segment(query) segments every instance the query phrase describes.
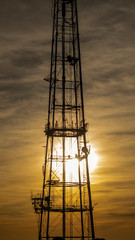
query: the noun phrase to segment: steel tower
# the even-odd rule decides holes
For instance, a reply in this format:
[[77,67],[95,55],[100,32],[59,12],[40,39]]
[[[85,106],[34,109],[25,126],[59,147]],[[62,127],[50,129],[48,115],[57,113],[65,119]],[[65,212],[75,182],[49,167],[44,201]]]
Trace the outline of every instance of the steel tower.
[[77,1],[75,0],[53,0],[53,20],[52,43],[50,75],[45,80],[49,82],[49,96],[48,117],[48,121],[45,127],[46,139],[45,164],[43,170],[43,185],[42,194],[37,196],[31,196],[35,211],[39,217],[39,240],[46,239],[95,239],[92,202],[91,197],[89,166],[88,156],[90,151],[86,141],[87,124],[85,123],[83,93],[81,64],[80,45],[78,24]]

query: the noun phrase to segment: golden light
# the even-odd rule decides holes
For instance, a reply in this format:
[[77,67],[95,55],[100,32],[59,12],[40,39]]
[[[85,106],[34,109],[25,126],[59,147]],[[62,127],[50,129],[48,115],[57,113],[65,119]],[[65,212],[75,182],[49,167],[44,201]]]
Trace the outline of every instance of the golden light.
[[66,181],[69,182],[78,182],[78,159],[74,158],[70,160],[66,163]]
[[[72,144],[69,141],[69,139],[66,143],[66,161],[65,165],[66,171],[66,182],[77,182],[79,181],[78,172],[78,163],[79,159],[75,156],[77,156],[77,145],[76,143]],[[98,160],[98,156],[96,153],[95,149],[91,146],[89,156],[88,154],[88,158],[89,172],[91,173],[96,169]],[[62,168],[63,163],[62,160],[61,162],[55,163],[53,163],[53,169],[56,174],[57,174],[58,178],[62,181],[61,176],[62,178],[63,166]],[[82,160],[81,162],[80,160],[81,176],[82,181],[84,181],[84,170],[86,167],[86,165],[85,160]],[[60,155],[62,158],[62,148],[58,143],[57,148],[57,152],[55,152],[55,155],[59,157]],[[73,146],[74,144],[74,148]]]
[[95,149],[91,146],[90,150],[90,154],[88,156],[88,160],[90,173],[91,173],[96,169],[97,165],[99,158],[98,160],[98,156],[95,152]]

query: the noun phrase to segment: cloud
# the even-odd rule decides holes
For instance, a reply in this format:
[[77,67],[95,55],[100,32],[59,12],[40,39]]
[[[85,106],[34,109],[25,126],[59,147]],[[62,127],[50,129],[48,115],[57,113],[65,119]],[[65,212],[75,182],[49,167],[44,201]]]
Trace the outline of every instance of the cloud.
[[107,119],[109,119],[118,118],[116,119],[120,118],[124,118],[135,117],[135,113],[134,112],[130,112],[129,111],[125,112],[119,112],[111,114],[108,114],[100,116],[100,118]]
[[19,109],[16,107],[11,108],[13,109],[5,109],[5,107],[1,113],[0,119],[8,118],[9,117],[15,114],[15,112]]
[[108,133],[107,134],[107,135],[111,135],[120,136],[127,135],[131,136],[135,136],[135,131],[134,130],[132,131],[127,131],[119,132],[121,131],[115,132],[116,131]]
[[121,219],[124,218],[129,218],[127,219],[132,218],[134,218],[135,216],[135,212],[127,213],[120,213],[115,212],[107,214],[111,216],[111,217],[115,217],[116,219],[116,217]]
[[24,208],[24,203],[23,201],[20,205],[20,206],[17,207],[16,204],[9,205],[5,205],[1,207],[0,211],[0,215],[3,216],[7,216],[13,218],[15,217],[20,218],[25,217],[26,212],[24,212],[26,211],[22,209],[22,203]]
[[45,3],[43,0],[35,1],[23,1],[13,0],[12,3],[7,0],[1,3],[0,19],[1,18],[0,24],[3,31],[3,32],[7,32],[7,31],[13,34],[17,32],[20,33],[24,32],[26,33],[35,31],[35,29],[39,28],[39,30],[47,29],[48,27],[46,23],[46,21],[50,15],[51,9],[50,4],[48,0]]
[[12,57],[11,55],[10,60],[14,66],[15,65],[17,67],[26,68],[31,69],[36,67],[36,68],[40,65],[42,65],[45,61],[45,54],[43,52],[39,52],[32,50],[30,50],[22,49],[18,51],[14,51]]

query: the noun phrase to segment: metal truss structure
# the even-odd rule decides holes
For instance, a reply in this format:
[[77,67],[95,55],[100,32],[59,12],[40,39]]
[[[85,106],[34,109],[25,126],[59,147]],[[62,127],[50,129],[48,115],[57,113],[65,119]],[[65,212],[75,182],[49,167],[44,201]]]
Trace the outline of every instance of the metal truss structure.
[[43,172],[43,186],[42,193],[36,196],[32,196],[32,202],[36,213],[39,217],[39,240],[48,239],[48,240],[55,239],[95,239],[93,216],[93,210],[91,197],[89,163],[88,158],[90,151],[86,141],[87,124],[85,123],[83,94],[82,77],[78,22],[77,1],[75,0],[53,0],[53,20],[52,43],[50,75],[45,80],[49,82],[49,96],[48,117],[48,121],[45,127],[46,139],[46,143],[45,162]]

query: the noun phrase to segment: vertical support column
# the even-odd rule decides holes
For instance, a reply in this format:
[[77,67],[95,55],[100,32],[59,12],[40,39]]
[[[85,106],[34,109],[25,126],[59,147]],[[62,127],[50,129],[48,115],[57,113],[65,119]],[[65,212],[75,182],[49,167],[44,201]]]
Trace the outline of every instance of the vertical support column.
[[[83,218],[82,203],[82,195],[81,182],[81,178],[80,165],[79,158],[78,160],[78,166],[79,182],[79,186],[80,198],[81,218],[81,227],[82,235],[82,239],[84,239],[84,227]],[[77,95],[77,91],[76,76],[76,67],[74,63],[74,84],[75,96],[76,112],[76,126],[78,130],[78,112],[77,108],[78,102]],[[74,21],[73,12],[73,8],[74,6],[72,1],[71,5],[72,17],[72,27],[73,43],[73,56],[74,60],[76,58],[75,45],[75,28]],[[77,136],[77,143],[78,155],[78,159],[80,155],[79,143],[79,140]]]
[[[79,64],[80,80],[80,87],[81,95],[82,111],[83,122],[84,136],[83,134],[84,141],[84,145],[85,149],[87,147],[86,144],[85,127],[84,109],[83,90],[82,81],[82,77],[81,62],[80,45],[79,34],[78,19],[77,4],[77,0],[75,0],[76,10],[76,16],[77,32],[78,48],[79,60]],[[88,194],[89,200],[89,207],[91,223],[92,239],[96,239],[95,238],[94,224],[93,217],[92,200],[91,196],[90,181],[89,171],[88,160],[88,156],[86,153],[86,165],[87,181]]]
[[[92,238],[94,240],[95,239],[94,226],[93,215],[92,200],[91,196],[90,181],[89,171],[88,160],[88,155],[86,155],[86,165],[87,179],[88,194],[89,200],[89,208],[90,214],[91,224]],[[86,149],[86,138],[84,135],[84,145]]]
[[41,209],[41,216],[40,220],[39,233],[39,240],[41,240],[42,227],[43,213],[43,204],[45,193],[45,188],[46,174],[46,169],[47,161],[48,147],[48,142],[49,138],[47,135],[46,146],[45,161],[45,166],[43,180],[43,187],[42,194]]
[[[65,125],[65,2],[66,1],[62,0],[62,92],[63,90],[62,95],[62,99],[63,97],[62,102],[63,103],[62,106],[63,106],[62,109],[62,122],[63,128],[64,130],[66,126]],[[65,239],[66,226],[65,215],[65,137],[63,137],[63,239]]]
[[50,170],[49,185],[49,194],[48,209],[47,223],[47,227],[46,238],[48,240],[49,238],[49,229],[50,215],[50,205],[51,191],[51,187],[52,173],[52,165],[53,151],[53,140],[54,140],[52,136],[52,138],[51,141],[52,139],[51,146],[51,155],[50,166]]
[[[79,185],[80,197],[80,201],[81,215],[81,225],[82,235],[82,239],[84,240],[84,230],[83,217],[82,204],[82,196],[81,183],[81,177],[80,166],[80,162],[78,158],[78,166],[79,180]],[[79,154],[80,156],[80,153]]]
[[[56,7],[56,0],[55,0],[54,4],[53,21],[52,37],[52,41],[51,58],[50,75],[50,82],[49,93],[49,97],[48,114],[48,128],[50,124],[50,107],[51,103],[52,87],[52,70],[53,60],[54,44],[54,35],[55,25],[56,13],[55,15]],[[46,173],[47,157],[48,152],[48,148],[49,136],[47,136],[46,145],[45,162],[45,167],[43,179],[43,188],[42,193],[41,210],[41,214],[39,230],[39,240],[43,239],[42,238],[42,233],[43,217],[43,203],[45,195],[45,189]]]
[[[53,113],[52,118],[52,128],[54,128],[55,114],[55,103],[56,87],[56,82],[57,74],[56,76],[57,70],[57,49],[58,33],[58,14],[59,8],[58,10],[58,5],[57,5],[55,13],[55,21],[56,27],[55,25],[56,30],[55,35],[55,57],[54,74],[54,79],[51,81],[54,81],[53,88],[52,87],[53,93],[53,108],[52,115]],[[52,165],[53,151],[53,147],[54,139],[52,135],[51,150],[51,155],[50,170],[49,187],[49,199],[48,210],[47,227],[46,238],[49,239],[49,229],[50,213],[50,205],[51,191],[51,187],[52,171]],[[53,40],[54,42],[54,39]]]
[[[70,240],[74,239],[73,238],[73,215],[71,211],[70,216]],[[71,188],[71,200],[70,198],[71,205],[72,207],[73,201],[72,196],[73,198],[72,186]],[[71,179],[70,180],[72,184],[72,174],[71,172],[71,177],[70,175]]]

